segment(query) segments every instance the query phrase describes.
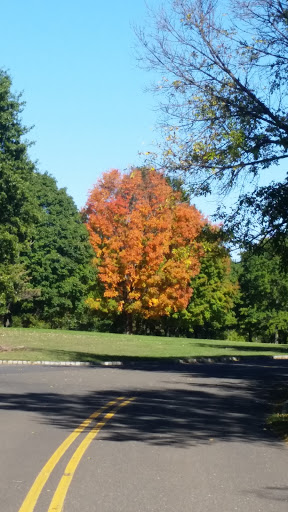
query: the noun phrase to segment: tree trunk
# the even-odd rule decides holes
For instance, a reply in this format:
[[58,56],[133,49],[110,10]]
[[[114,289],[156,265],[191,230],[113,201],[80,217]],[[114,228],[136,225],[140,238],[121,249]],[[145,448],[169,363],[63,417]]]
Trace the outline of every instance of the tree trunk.
[[133,330],[133,318],[131,314],[127,313],[126,314],[126,334],[132,334]]
[[275,331],[274,339],[274,343],[276,344],[279,344],[279,332],[277,328]]
[[3,321],[3,326],[6,327],[12,327],[12,316],[11,312],[7,312],[4,316]]

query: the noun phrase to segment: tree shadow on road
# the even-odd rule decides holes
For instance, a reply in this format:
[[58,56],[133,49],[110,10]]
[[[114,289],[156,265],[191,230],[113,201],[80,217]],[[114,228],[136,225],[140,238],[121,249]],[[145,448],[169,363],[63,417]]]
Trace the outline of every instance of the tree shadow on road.
[[[174,365],[167,367],[160,366],[149,367],[151,372],[159,372],[157,383],[154,388],[150,386],[137,386],[137,379],[133,388],[108,389],[91,392],[72,394],[30,392],[21,394],[11,393],[0,395],[0,409],[8,411],[22,411],[35,413],[41,422],[71,431],[92,413],[112,399],[122,396],[135,397],[129,406],[120,408],[111,421],[106,424],[100,435],[107,440],[118,442],[129,442],[133,441],[161,446],[174,445],[180,447],[202,443],[214,443],[220,440],[259,443],[276,443],[277,441],[265,428],[265,416],[270,408],[267,402],[268,392],[272,384],[288,375],[288,366],[280,363],[266,367],[263,363],[250,365],[233,364],[195,365],[188,366]],[[135,365],[125,371],[145,370],[145,367]],[[101,368],[95,369],[83,368],[83,372],[102,372]],[[116,370],[123,373],[123,367]],[[147,383],[150,376],[147,372]]]

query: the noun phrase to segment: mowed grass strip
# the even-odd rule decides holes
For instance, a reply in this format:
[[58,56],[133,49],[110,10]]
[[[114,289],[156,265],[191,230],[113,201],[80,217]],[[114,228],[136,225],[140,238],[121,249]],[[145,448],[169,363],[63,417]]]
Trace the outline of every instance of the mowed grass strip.
[[268,417],[267,422],[268,425],[271,430],[277,435],[286,441],[288,441],[288,414],[280,413],[275,413]]
[[10,328],[0,328],[0,359],[7,360],[40,361],[76,361],[97,363],[107,360],[165,360],[181,358],[231,356],[251,356],[288,354],[288,345],[281,345],[215,340],[206,340],[181,338],[116,334],[57,330]]
[[270,400],[274,405],[274,413],[270,415],[267,419],[267,423],[269,427],[276,435],[280,436],[284,440],[288,441],[288,384],[284,382],[273,387],[270,391]]

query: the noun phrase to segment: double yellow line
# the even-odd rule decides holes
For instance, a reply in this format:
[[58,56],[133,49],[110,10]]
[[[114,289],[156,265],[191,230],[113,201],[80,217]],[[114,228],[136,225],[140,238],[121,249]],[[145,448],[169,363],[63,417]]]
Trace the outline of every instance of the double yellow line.
[[56,450],[39,473],[22,504],[18,512],[33,512],[35,506],[46,482],[50,476],[56,465],[71,445],[84,430],[97,418],[106,410],[112,408],[112,409],[104,415],[102,420],[97,422],[95,426],[90,430],[72,455],[66,467],[51,501],[48,512],[62,512],[64,501],[75,472],[84,454],[93,440],[104,426],[116,413],[120,408],[125,406],[132,402],[135,398],[118,397],[117,399],[110,401],[92,414],[73,431]]

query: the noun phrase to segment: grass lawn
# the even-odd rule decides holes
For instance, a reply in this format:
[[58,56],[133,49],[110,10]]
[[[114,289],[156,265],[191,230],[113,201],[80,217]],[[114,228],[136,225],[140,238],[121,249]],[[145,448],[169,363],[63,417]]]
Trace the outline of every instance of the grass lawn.
[[288,441],[288,414],[279,413],[275,413],[268,417],[267,422],[269,428],[273,431],[280,437],[286,441]]
[[288,346],[256,343],[251,343],[217,340],[206,340],[179,338],[173,338],[103,333],[56,330],[49,330],[14,328],[0,328],[0,359],[6,360],[55,361],[75,361],[100,362],[106,360],[138,360],[153,359],[166,361],[170,359],[181,358],[229,356],[251,356],[288,354]]
[[288,442],[288,421],[287,404],[285,412],[283,412],[283,406],[288,400],[288,385],[284,382],[275,386],[271,391],[271,395],[270,399],[274,404],[274,408],[275,412],[267,418],[267,423],[270,429],[274,431],[278,435]]

